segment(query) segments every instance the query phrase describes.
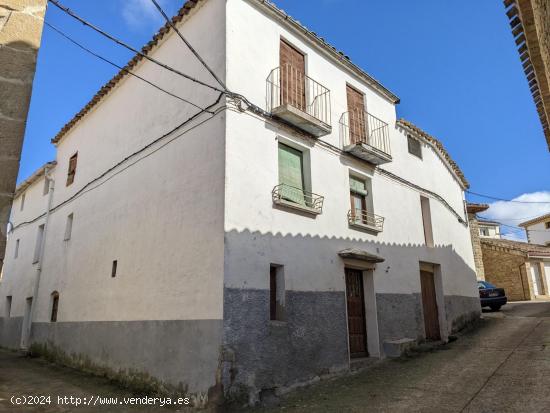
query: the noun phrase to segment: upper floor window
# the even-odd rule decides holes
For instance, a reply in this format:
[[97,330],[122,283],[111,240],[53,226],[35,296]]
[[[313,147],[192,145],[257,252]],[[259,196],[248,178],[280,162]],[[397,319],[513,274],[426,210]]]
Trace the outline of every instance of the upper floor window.
[[52,322],[56,322],[57,320],[58,313],[59,299],[59,294],[57,291],[53,291],[51,295],[51,316],[50,321]]
[[67,216],[66,223],[64,239],[65,241],[70,240],[72,232],[73,222],[74,217],[73,213],[72,213]]
[[26,194],[24,192],[21,196],[20,205],[20,211],[23,211],[25,203]]
[[44,232],[45,225],[43,224],[38,227],[38,229],[35,248],[33,259],[33,264],[37,263],[40,259],[41,249],[43,240]]
[[421,203],[421,208],[423,224],[425,242],[426,246],[431,247],[435,246],[434,245],[433,232],[432,225],[431,212],[429,199],[423,196],[420,197]]
[[490,229],[482,227],[478,229],[480,230],[479,231],[481,236],[488,236],[490,235],[489,230]]
[[367,197],[369,194],[367,186],[366,180],[354,176],[350,176],[350,190],[351,212],[352,219],[356,222],[367,224],[367,212],[369,208],[367,206]]
[[70,158],[69,162],[67,178],[66,185],[67,186],[71,185],[74,181],[75,176],[76,172],[77,164],[78,153],[76,153]]
[[421,159],[422,159],[422,149],[420,141],[410,136],[407,137],[408,141],[408,152],[413,155]]

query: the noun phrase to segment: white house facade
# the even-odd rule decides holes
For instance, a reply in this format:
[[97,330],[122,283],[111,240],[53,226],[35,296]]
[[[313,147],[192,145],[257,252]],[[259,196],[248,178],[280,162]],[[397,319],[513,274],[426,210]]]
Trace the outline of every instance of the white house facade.
[[481,219],[478,220],[479,233],[480,237],[485,238],[500,239],[501,237],[500,228],[500,224],[497,222]]
[[465,177],[438,140],[396,115],[397,97],[332,47],[269,3],[259,0],[204,0],[186,2],[176,18],[177,27],[231,92],[224,91],[167,25],[144,50],[148,55],[212,86],[211,89],[136,57],[127,68],[194,104],[183,103],[124,73],[118,75],[53,139],[58,156],[19,187],[14,201],[0,296],[4,311],[0,324],[0,346],[34,348],[85,360],[89,364],[129,374],[140,374],[155,382],[187,393],[200,405],[222,396],[256,402],[264,392],[287,388],[316,377],[349,370],[358,359],[390,356],[397,342],[442,340],[480,316],[473,252],[464,204]]
[[522,223],[519,225],[525,229],[527,238],[529,243],[550,246],[550,214],[546,214],[541,216]]

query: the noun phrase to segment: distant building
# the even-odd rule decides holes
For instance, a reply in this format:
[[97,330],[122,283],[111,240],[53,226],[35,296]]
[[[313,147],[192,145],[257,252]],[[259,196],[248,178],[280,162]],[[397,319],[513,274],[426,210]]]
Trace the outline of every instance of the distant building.
[[480,280],[485,280],[485,274],[483,262],[483,257],[481,245],[481,231],[477,214],[486,211],[489,207],[489,205],[485,204],[467,203],[466,207],[469,224],[470,234],[474,256],[477,279]]
[[550,213],[549,213],[519,224],[519,225],[525,229],[527,238],[529,243],[545,245],[550,247]]
[[509,19],[522,64],[540,119],[549,149],[550,151],[550,0],[504,0],[507,15]]
[[478,221],[479,231],[480,237],[485,238],[501,239],[500,226],[498,222],[486,220],[480,218]]
[[509,240],[482,238],[481,242],[485,279],[497,286],[505,289],[510,301],[531,300],[538,298],[550,298],[550,247]]

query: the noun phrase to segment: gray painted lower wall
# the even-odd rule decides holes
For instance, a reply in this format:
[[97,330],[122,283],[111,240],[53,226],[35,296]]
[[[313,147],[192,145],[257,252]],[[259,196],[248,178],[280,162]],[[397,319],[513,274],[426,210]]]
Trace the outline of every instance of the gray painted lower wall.
[[126,370],[132,372],[144,372],[158,380],[192,394],[206,394],[210,388],[216,385],[216,375],[218,369],[222,335],[222,320],[179,320],[155,321],[75,322],[34,323],[32,327],[31,344],[41,343],[46,344],[73,356],[86,358],[95,365],[115,370]]
[[222,378],[226,395],[231,398],[249,398],[252,402],[260,390],[288,386],[294,383],[307,380],[319,375],[340,371],[348,368],[348,354],[346,308],[345,296],[343,292],[308,292],[286,291],[286,322],[269,321],[269,290],[261,290],[224,288],[224,366]]
[[447,320],[451,329],[450,333],[454,333],[475,322],[479,319],[481,314],[480,299],[477,297],[471,297],[452,295],[445,296],[445,303]]
[[421,302],[421,297],[419,293],[407,294],[397,294],[377,293],[376,298],[379,332],[380,342],[382,343],[386,340],[394,340],[404,338],[409,338],[419,340],[424,339],[424,325],[422,317]]
[[0,317],[0,346],[5,348],[18,349],[20,346],[22,330],[23,322],[23,317]]

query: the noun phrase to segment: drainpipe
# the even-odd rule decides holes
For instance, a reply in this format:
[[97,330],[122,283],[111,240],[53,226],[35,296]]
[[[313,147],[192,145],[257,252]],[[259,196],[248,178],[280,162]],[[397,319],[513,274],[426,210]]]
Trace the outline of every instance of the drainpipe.
[[[32,325],[34,318],[35,310],[37,303],[43,261],[45,250],[48,226],[51,209],[53,201],[55,182],[50,174],[50,169],[47,165],[45,168],[45,179],[49,180],[48,201],[45,217],[44,228],[39,254],[39,258],[36,271],[36,278],[33,292],[31,308],[28,322],[26,327],[26,331],[23,332],[25,338],[24,343],[28,347],[32,329]],[[21,348],[27,351],[27,348]]]

